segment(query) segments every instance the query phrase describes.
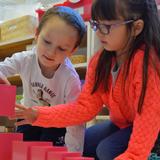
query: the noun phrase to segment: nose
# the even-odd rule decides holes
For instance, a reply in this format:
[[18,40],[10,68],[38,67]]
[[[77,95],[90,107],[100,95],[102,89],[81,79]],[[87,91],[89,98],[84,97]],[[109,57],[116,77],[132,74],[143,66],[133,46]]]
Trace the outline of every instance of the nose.
[[52,46],[53,47],[49,47],[47,50],[47,55],[50,56],[50,57],[55,55],[56,53],[56,47]]

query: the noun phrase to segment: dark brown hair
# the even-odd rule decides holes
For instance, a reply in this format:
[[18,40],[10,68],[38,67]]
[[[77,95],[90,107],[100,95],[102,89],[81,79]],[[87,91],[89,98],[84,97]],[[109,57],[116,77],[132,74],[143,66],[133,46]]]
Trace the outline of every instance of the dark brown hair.
[[[144,57],[143,61],[142,86],[141,94],[139,98],[138,108],[138,112],[141,113],[145,95],[147,85],[148,77],[148,66],[150,54],[151,54],[150,49],[153,48],[157,51],[155,53],[158,58],[159,61],[160,59],[160,22],[159,20],[157,8],[155,0],[95,0],[92,6],[92,19],[95,20],[117,20],[121,18],[122,16],[124,20],[133,20],[142,19],[144,22],[144,28],[142,32],[135,38],[129,46],[130,46],[128,53],[128,60],[125,68],[124,75],[124,81],[125,81],[128,75],[129,70],[131,61],[138,48],[144,44]],[[93,88],[92,93],[94,93],[100,86],[100,84],[103,84],[105,92],[106,91],[108,90],[108,78],[110,73],[112,60],[115,55],[115,52],[111,52],[104,49],[99,58],[99,60],[96,69],[95,80],[95,84]],[[126,25],[129,32],[132,28],[132,23]],[[157,68],[157,72],[159,72],[158,70]]]

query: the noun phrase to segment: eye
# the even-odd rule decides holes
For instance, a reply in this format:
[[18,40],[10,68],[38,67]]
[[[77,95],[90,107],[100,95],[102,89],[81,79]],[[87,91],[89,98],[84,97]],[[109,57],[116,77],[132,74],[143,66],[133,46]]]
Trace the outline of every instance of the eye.
[[100,23],[102,29],[103,28],[110,29],[112,26],[113,25],[101,24]]
[[60,51],[64,51],[63,52],[67,50],[61,47],[58,47]]
[[51,42],[50,42],[45,39],[42,40],[47,44],[51,44]]
[[106,28],[110,29],[112,26],[113,25],[106,25]]

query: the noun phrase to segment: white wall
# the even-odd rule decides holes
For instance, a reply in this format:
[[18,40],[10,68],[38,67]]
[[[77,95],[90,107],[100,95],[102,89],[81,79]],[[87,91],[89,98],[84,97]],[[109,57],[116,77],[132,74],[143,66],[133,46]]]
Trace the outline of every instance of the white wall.
[[[65,1],[63,0],[24,0],[26,1],[22,4],[18,4],[14,5],[8,4],[7,6],[7,4],[3,2],[1,6],[1,3],[2,1],[0,0],[0,22],[4,21],[18,17],[29,14],[30,15],[32,15],[36,16],[36,14],[35,10],[38,8],[47,8],[51,6],[55,3],[61,3]],[[14,0],[15,3],[16,0]],[[6,0],[2,0],[4,1]]]

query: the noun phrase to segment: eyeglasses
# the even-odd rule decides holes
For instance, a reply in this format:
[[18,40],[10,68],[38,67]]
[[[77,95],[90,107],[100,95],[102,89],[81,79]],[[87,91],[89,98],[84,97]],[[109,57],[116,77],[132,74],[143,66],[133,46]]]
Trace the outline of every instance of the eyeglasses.
[[95,32],[96,30],[97,32],[98,28],[101,33],[106,35],[110,33],[111,29],[111,28],[115,28],[121,25],[127,24],[132,22],[135,20],[122,21],[124,22],[109,25],[105,24],[101,24],[94,20],[90,20],[89,22],[90,22],[91,27]]

